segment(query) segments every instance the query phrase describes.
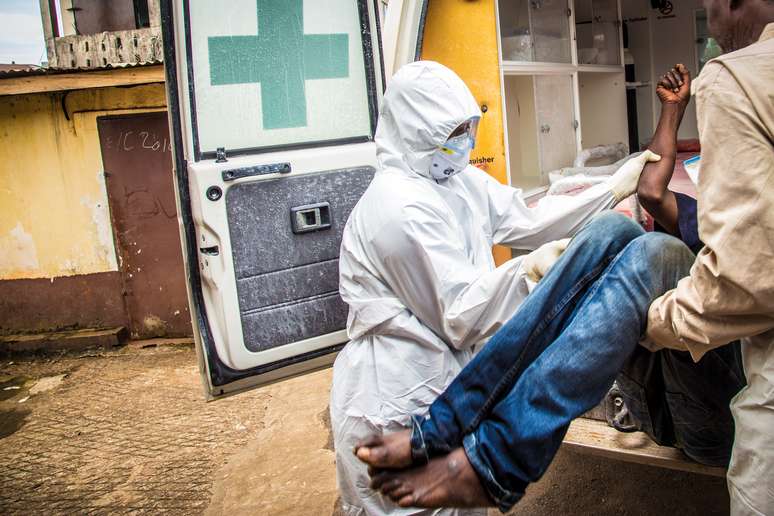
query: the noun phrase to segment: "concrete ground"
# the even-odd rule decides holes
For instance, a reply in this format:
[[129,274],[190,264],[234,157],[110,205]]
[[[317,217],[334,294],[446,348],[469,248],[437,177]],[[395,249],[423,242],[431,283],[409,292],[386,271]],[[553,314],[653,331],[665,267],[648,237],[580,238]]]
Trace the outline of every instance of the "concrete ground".
[[[202,514],[234,516],[244,514],[336,514],[337,496],[327,408],[331,371],[325,370],[211,403],[205,403],[193,349],[189,346],[131,346],[123,350],[0,362],[0,514]],[[542,481],[532,486],[524,500],[513,510],[512,515],[700,515],[727,514],[727,493],[722,479],[616,462],[562,451]]]

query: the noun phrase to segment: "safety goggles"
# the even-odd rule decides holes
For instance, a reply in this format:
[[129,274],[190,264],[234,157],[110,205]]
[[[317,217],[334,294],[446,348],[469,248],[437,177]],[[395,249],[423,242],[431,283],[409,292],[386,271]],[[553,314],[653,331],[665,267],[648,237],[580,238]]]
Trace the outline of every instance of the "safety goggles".
[[474,143],[476,138],[480,117],[473,117],[459,125],[449,136],[448,139],[454,138],[463,134],[467,134],[471,138]]

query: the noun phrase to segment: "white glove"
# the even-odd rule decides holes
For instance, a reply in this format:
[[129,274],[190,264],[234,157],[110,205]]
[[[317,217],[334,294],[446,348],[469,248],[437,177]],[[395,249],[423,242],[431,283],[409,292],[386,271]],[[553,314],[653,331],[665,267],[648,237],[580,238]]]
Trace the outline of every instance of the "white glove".
[[546,243],[530,253],[523,259],[522,267],[528,278],[534,282],[538,282],[546,275],[548,271],[558,260],[569,244],[571,238],[567,238]]
[[610,189],[617,202],[619,202],[635,193],[637,189],[640,176],[646,163],[659,161],[662,158],[648,149],[640,154],[625,162],[607,181]]

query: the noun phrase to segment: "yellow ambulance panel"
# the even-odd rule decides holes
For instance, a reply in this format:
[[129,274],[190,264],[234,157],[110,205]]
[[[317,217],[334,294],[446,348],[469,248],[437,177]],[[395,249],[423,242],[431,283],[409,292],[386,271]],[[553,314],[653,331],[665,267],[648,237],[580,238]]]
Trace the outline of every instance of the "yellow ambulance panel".
[[[483,113],[474,150],[471,156],[471,162],[504,184],[508,184],[504,139],[501,79],[499,67],[497,22],[495,0],[466,1],[456,0],[430,0],[427,12],[421,54],[422,59],[437,61],[454,70],[466,83],[477,100]],[[495,260],[499,265],[511,257],[510,250],[499,246],[494,249]]]

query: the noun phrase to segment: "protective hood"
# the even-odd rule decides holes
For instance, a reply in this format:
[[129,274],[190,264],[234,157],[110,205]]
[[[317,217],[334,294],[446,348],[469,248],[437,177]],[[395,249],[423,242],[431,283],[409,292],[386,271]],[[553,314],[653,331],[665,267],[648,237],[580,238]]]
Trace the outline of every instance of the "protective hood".
[[390,80],[382,102],[375,140],[377,147],[377,158],[382,169],[394,168],[428,177],[432,156],[436,149],[445,142],[450,134],[457,126],[473,117],[481,117],[481,111],[467,86],[452,70],[438,63],[430,61],[418,61],[403,66]]

